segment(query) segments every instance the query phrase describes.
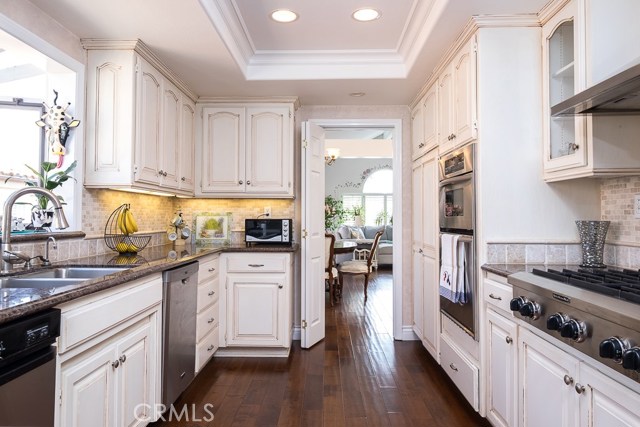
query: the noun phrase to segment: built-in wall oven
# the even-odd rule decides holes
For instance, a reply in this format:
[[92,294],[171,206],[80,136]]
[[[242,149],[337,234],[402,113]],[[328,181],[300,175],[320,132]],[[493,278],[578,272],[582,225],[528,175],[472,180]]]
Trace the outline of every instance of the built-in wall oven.
[[[456,236],[457,245],[464,245],[464,256],[456,261],[459,266],[462,262],[464,283],[465,302],[455,302],[441,294],[440,299],[440,306],[441,312],[477,340],[476,331],[478,320],[478,299],[476,274],[475,213],[475,191],[474,164],[475,144],[469,144],[453,152],[441,156],[439,160],[439,213],[440,235],[448,234]],[[443,258],[441,249],[440,266],[442,271]]]

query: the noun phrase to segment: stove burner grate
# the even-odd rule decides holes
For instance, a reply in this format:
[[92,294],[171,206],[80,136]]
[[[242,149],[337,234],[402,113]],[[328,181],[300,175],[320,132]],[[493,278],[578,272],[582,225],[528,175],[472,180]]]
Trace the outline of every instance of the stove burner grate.
[[552,269],[543,270],[534,268],[532,271],[533,274],[566,284],[578,287],[602,294],[630,301],[636,303],[640,303],[640,271],[625,269],[621,270],[611,269],[602,270],[598,269],[594,269],[580,268],[576,270],[564,269],[560,270]]

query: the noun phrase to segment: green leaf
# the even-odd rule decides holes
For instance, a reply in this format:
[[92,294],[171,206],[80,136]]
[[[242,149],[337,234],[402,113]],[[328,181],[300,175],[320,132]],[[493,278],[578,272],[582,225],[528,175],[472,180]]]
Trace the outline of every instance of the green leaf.
[[58,163],[50,162],[43,162],[41,166],[43,171],[46,173],[56,168],[57,164]]

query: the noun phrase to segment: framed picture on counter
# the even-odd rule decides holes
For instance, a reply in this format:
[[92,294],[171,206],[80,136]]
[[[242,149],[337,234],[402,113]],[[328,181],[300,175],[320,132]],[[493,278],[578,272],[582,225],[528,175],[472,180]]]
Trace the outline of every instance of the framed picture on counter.
[[194,225],[193,227],[196,245],[206,245],[211,244],[226,245],[230,243],[231,213],[213,213],[206,212],[202,213],[198,213],[194,215]]

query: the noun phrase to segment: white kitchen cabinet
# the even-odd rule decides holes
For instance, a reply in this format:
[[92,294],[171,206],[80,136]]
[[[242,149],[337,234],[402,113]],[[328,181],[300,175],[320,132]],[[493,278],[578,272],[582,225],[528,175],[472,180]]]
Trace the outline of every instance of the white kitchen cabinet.
[[192,94],[172,76],[171,72],[160,64],[140,41],[116,48],[101,41],[83,40],[87,50],[87,108],[85,164],[85,186],[89,188],[107,188],[158,191],[171,194],[193,195],[193,169],[194,117],[195,109]]
[[224,283],[223,295],[221,299],[221,319],[225,322],[221,326],[221,331],[225,332],[220,346],[230,348],[237,347],[255,349],[266,348],[285,349],[287,354],[291,344],[292,316],[292,261],[290,253],[259,253],[230,253],[221,255],[221,279]]
[[413,109],[411,112],[411,138],[412,144],[411,149],[412,155],[412,159],[415,160],[424,154],[424,149],[425,145],[424,140],[424,114],[422,102],[421,100]]
[[211,358],[214,354],[219,346],[219,335],[218,328],[220,315],[219,312],[219,255],[215,254],[199,260],[197,300],[196,341],[196,354],[195,369],[196,375]]
[[[637,9],[637,2],[622,1],[611,7],[609,3],[601,0],[572,0],[546,22],[542,28],[543,77],[544,179],[548,182],[594,176],[619,176],[639,173],[640,150],[636,143],[636,136],[640,129],[640,125],[633,117],[575,116],[550,117],[550,108],[592,85],[593,80],[600,80],[613,71],[606,58],[610,55],[606,51],[615,44],[607,44],[606,40],[615,41],[617,37],[630,37],[622,35],[615,20],[608,21],[602,11],[607,10],[619,16],[632,16]],[[616,63],[621,67],[622,58],[629,58],[630,52],[638,51],[635,46],[627,49],[624,44],[611,51],[615,55],[620,55]]]
[[515,427],[517,423],[517,412],[518,394],[517,389],[518,369],[517,346],[517,324],[512,320],[490,309],[486,311],[487,329],[486,337],[487,341],[487,371],[486,375],[487,383],[486,388],[487,392],[486,401],[487,408],[486,416],[495,427]]
[[161,374],[161,316],[162,282],[159,276],[151,276],[122,286],[75,300],[61,306],[61,332],[57,365],[59,403],[56,419],[56,426],[143,426],[156,417],[152,407],[161,401],[159,378]]
[[440,324],[439,326],[438,254],[437,192],[438,188],[438,150],[434,149],[414,162],[412,174],[413,196],[412,204],[413,230],[413,264],[412,269],[414,313],[413,318],[413,330],[423,342],[424,346],[437,361]]
[[411,119],[412,121],[412,160],[416,160],[423,155],[438,145],[438,135],[437,130],[438,126],[437,119],[438,115],[437,108],[438,104],[437,93],[438,86],[434,82],[427,91],[424,96],[412,111]]
[[289,198],[293,196],[293,106],[270,104],[264,105],[250,104],[220,106],[204,105],[202,111],[202,143],[201,182],[198,195],[204,197],[262,197]]
[[441,153],[443,154],[477,138],[477,119],[476,78],[477,66],[476,59],[477,47],[476,38],[474,35],[457,53],[439,77],[437,89],[438,122],[438,141]]
[[520,405],[520,427],[536,427],[540,426],[551,427],[579,427],[578,404],[578,395],[574,389],[578,372],[578,360],[524,328],[520,328],[518,336],[519,356],[519,390],[522,395]]

